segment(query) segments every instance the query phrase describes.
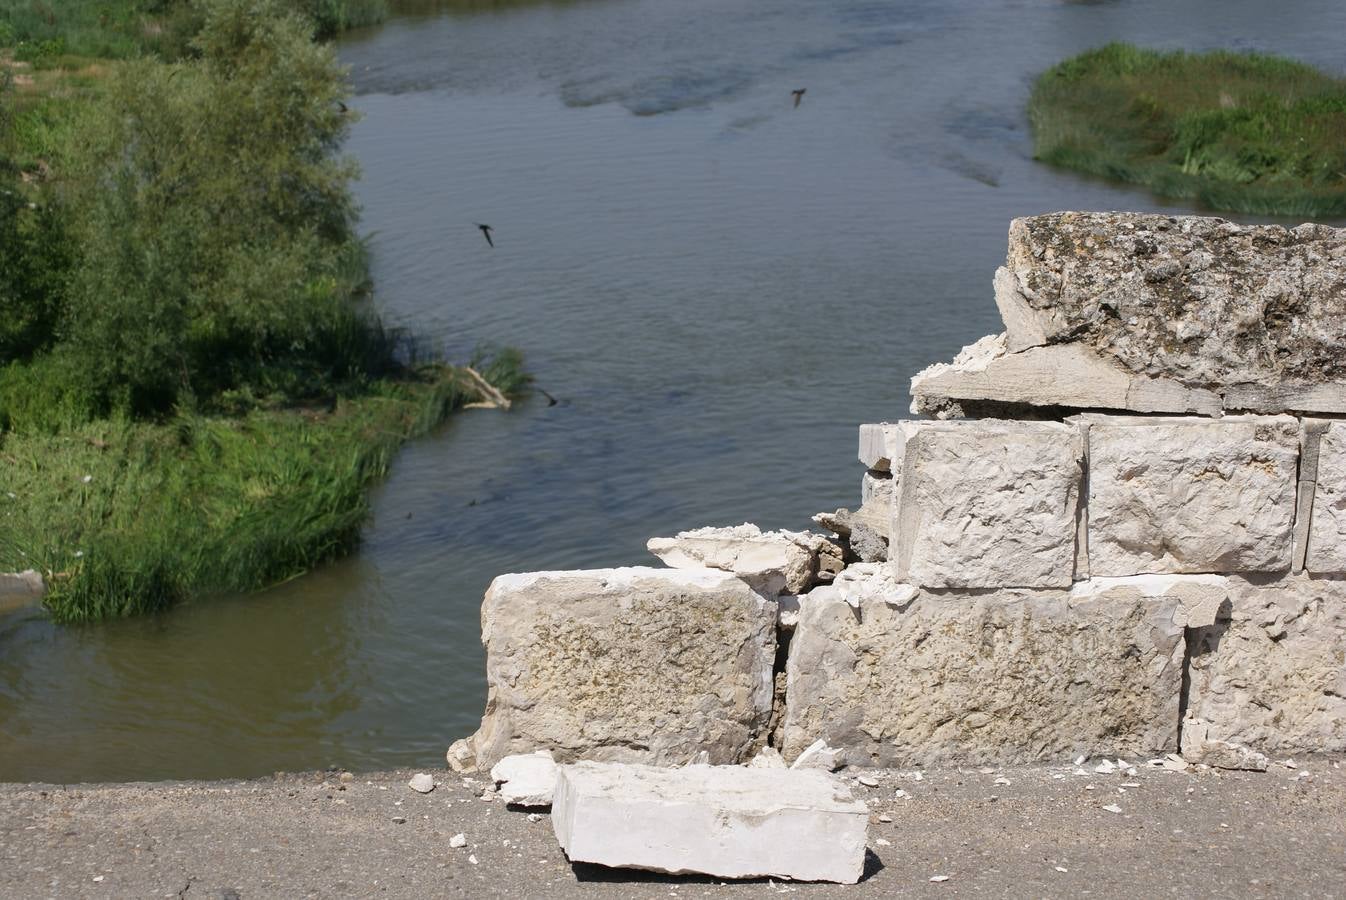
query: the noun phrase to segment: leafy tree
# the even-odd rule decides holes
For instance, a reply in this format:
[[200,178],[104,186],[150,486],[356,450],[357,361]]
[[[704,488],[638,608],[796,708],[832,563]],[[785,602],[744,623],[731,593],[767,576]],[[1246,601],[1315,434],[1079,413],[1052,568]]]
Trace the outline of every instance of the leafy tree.
[[66,351],[82,361],[86,388],[102,408],[152,415],[180,402],[208,401],[226,390],[293,396],[329,390],[344,379],[360,378],[388,360],[388,347],[380,328],[355,303],[366,276],[362,247],[354,235],[353,164],[335,156],[348,127],[345,78],[330,48],[312,43],[309,22],[277,0],[207,0],[203,27],[193,43],[198,58],[170,65],[142,59],[117,68],[100,103],[90,110],[64,163],[65,198],[80,255],[71,274],[65,318]]

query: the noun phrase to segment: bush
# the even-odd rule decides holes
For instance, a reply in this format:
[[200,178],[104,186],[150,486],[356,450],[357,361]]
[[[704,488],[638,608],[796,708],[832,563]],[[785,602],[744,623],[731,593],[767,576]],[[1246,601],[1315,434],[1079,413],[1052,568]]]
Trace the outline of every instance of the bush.
[[1055,165],[1147,186],[1164,196],[1195,199],[1214,208],[1265,214],[1346,215],[1346,82],[1292,60],[1259,54],[1160,52],[1114,43],[1064,61],[1038,77],[1029,105],[1037,158]]
[[81,387],[102,411],[118,409],[137,416],[163,414],[180,402],[208,404],[220,393],[247,388],[259,394],[312,395],[379,373],[391,360],[387,337],[355,301],[366,280],[363,248],[353,233],[354,207],[348,187],[355,166],[334,156],[349,124],[341,105],[345,81],[330,49],[311,43],[307,21],[272,0],[218,0],[207,5],[205,25],[194,43],[200,59],[171,65],[141,59],[119,67],[77,127],[78,140],[60,163],[67,177],[64,200],[80,255],[72,267],[63,315],[65,345],[87,363]]

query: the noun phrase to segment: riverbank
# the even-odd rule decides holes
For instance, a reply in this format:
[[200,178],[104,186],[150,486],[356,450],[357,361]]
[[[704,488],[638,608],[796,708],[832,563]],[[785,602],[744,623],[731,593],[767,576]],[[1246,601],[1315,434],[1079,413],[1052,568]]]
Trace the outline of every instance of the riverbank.
[[1330,217],[1346,216],[1346,159],[1341,150],[1346,137],[1346,81],[1292,59],[1263,54],[1214,51],[1205,53],[1159,52],[1121,43],[1112,43],[1060,62],[1037,77],[1028,107],[1036,158],[1052,165],[1146,187],[1161,197],[1196,201],[1211,209],[1255,214]]
[[[267,897],[275,896],[496,897],[579,897],[760,896],[789,893],[826,898],[885,897],[900,892],[934,896],[1341,896],[1346,889],[1346,766],[1340,759],[1312,758],[1253,774],[1141,769],[1139,775],[1073,775],[1074,767],[929,770],[921,774],[866,769],[878,787],[853,786],[872,806],[866,879],[854,886],[756,882],[728,883],[570,865],[556,843],[548,815],[530,816],[480,799],[487,784],[432,770],[440,786],[424,796],[407,787],[411,770],[362,774],[345,783],[337,773],[288,774],[254,781],[86,785],[0,785],[0,893],[10,896]],[[454,850],[448,840],[461,832],[468,845]]]

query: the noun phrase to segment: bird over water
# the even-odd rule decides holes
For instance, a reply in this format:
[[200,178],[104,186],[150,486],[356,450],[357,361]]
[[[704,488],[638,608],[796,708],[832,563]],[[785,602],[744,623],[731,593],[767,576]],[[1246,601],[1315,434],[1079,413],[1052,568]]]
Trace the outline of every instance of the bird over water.
[[793,99],[793,107],[798,108],[801,102],[803,96],[806,92],[806,88],[799,88],[801,89],[796,89],[791,92]]
[[483,234],[489,245],[493,248],[494,244],[491,236],[492,228],[490,225],[475,223],[477,228],[479,228]]

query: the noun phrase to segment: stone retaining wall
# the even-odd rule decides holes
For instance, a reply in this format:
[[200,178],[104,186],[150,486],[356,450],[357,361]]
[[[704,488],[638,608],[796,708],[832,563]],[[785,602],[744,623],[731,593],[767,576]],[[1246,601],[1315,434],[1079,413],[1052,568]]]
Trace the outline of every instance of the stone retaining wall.
[[677,764],[693,761],[745,762],[769,741],[789,760],[896,766],[941,762],[1012,763],[1090,756],[1153,757],[1176,751],[1214,765],[1256,767],[1267,753],[1346,751],[1346,417],[1346,272],[1346,231],[1317,227],[1238,226],[1212,218],[1062,213],[1014,222],[1007,261],[993,282],[1007,333],[986,338],[912,379],[913,410],[936,418],[860,425],[861,506],[813,517],[836,537],[744,527],[700,529],[650,541],[650,550],[674,569],[549,573],[496,579],[482,612],[491,695],[481,730],[449,751],[456,768],[490,764],[505,753],[547,748],[565,757]]

